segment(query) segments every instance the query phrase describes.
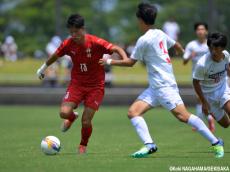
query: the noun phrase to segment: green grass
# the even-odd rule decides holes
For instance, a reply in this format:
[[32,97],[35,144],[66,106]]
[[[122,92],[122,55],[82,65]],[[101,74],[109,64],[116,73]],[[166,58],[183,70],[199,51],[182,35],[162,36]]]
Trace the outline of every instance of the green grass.
[[[63,172],[63,171],[70,172],[74,171],[85,172],[141,172],[146,171],[165,172],[169,171],[169,166],[229,166],[230,155],[229,130],[224,129],[217,127],[217,135],[221,137],[225,140],[225,146],[226,154],[223,159],[215,159],[209,151],[209,143],[205,140],[196,132],[192,132],[190,127],[180,123],[165,110],[161,109],[155,109],[147,113],[146,116],[150,131],[159,147],[159,151],[148,158],[140,159],[133,159],[128,155],[137,150],[142,145],[129,121],[126,117],[127,107],[102,107],[96,115],[94,119],[94,131],[88,147],[88,154],[81,156],[76,154],[76,148],[80,139],[80,119],[75,123],[71,130],[64,134],[59,131],[61,120],[58,116],[58,107],[50,106],[0,106],[0,113],[1,117],[0,124],[1,128],[0,131],[1,140],[0,144],[0,172],[23,172],[27,171],[34,172],[44,172],[48,171]],[[40,143],[43,137],[49,135],[56,135],[61,141],[62,149],[59,155],[53,156],[47,156],[42,153],[40,149]]]
[[[40,66],[43,62],[43,60],[36,60],[29,58],[25,58],[27,59],[23,59],[16,62],[12,62],[0,61],[0,84],[12,84],[16,83],[17,84],[39,84],[40,81],[37,79],[36,75],[36,71]],[[114,84],[124,85],[125,84],[147,84],[147,75],[145,67],[140,63],[137,63],[133,68],[115,67],[113,67],[114,80]],[[182,59],[177,58],[173,58],[172,63],[173,61],[174,72],[177,80],[179,84],[191,84],[191,66],[190,62],[187,66],[182,66]],[[63,78],[63,70],[61,67],[60,74],[60,78]]]

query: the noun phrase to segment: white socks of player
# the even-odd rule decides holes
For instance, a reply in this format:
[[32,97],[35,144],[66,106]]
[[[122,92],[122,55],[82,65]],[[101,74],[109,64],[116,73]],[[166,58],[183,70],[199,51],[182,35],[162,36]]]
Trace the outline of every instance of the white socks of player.
[[192,114],[191,115],[188,120],[188,124],[195,128],[196,128],[197,131],[208,140],[212,143],[210,144],[214,144],[218,142],[218,140],[207,127],[201,119],[196,116]]
[[202,112],[202,105],[201,104],[197,104],[196,107],[196,114],[200,119],[204,120],[205,118],[204,114]]
[[196,115],[201,119],[204,121],[205,120],[209,120],[207,121],[213,120],[213,117],[211,115],[205,116],[202,111],[202,105],[201,104],[197,104],[196,107]]
[[143,142],[145,144],[149,143],[153,143],[153,141],[151,137],[149,132],[148,127],[143,117],[139,116],[135,116],[137,117],[133,117],[131,120],[132,125],[135,127],[136,131],[140,138]]

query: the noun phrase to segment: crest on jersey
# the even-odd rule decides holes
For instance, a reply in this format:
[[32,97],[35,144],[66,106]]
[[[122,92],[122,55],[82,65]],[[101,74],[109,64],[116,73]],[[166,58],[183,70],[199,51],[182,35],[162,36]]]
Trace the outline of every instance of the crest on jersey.
[[90,48],[87,48],[86,50],[86,54],[88,58],[91,58],[92,54],[91,56],[91,52],[92,52]]

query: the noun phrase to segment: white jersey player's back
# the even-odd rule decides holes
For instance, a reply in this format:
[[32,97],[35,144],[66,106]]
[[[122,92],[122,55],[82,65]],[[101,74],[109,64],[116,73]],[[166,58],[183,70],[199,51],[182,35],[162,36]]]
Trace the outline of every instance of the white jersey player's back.
[[144,35],[139,38],[137,42],[133,52],[131,56],[132,59],[139,60],[143,61],[146,65],[147,70],[148,74],[149,83],[152,88],[155,88],[171,86],[176,85],[175,77],[174,77],[172,65],[170,61],[170,58],[168,54],[168,49],[174,45],[175,41],[170,38],[162,31],[158,29],[149,29]]

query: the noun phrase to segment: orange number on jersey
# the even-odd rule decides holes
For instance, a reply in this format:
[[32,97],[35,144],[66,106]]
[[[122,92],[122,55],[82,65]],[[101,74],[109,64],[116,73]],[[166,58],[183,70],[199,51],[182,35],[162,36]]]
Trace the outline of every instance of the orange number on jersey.
[[163,41],[160,41],[159,45],[161,49],[162,49],[164,54],[168,54],[168,52],[165,48],[163,44]]
[[[165,48],[163,44],[163,41],[160,41],[159,44],[160,49],[162,50],[164,54],[168,54],[168,52]],[[167,63],[171,63],[171,61],[169,57],[166,58]]]

